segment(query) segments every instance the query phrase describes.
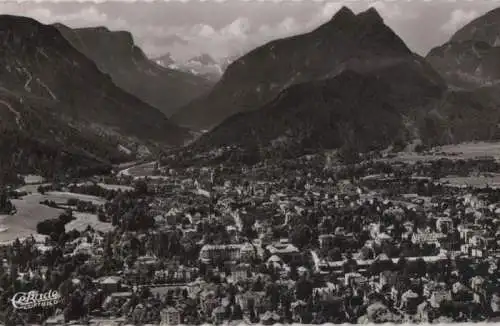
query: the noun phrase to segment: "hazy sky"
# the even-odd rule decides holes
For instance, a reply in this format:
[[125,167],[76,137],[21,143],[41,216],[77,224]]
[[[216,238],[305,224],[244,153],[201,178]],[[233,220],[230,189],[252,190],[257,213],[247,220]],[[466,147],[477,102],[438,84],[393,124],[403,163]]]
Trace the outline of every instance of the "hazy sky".
[[4,14],[14,14],[32,17],[44,23],[60,22],[72,27],[97,26],[105,26],[112,30],[129,30],[134,36],[135,42],[150,56],[158,56],[168,52],[180,59],[185,59],[201,53],[207,53],[215,57],[239,54],[272,39],[308,31],[328,20],[343,4],[358,12],[372,6],[378,9],[387,24],[401,36],[412,50],[424,55],[431,47],[443,43],[459,28],[472,19],[492,9],[500,6],[500,2],[495,0],[433,0],[391,0],[382,1],[352,0],[326,1],[305,0],[301,1],[293,0],[274,1],[270,0],[234,0],[218,1],[214,0],[168,1],[113,1],[25,0],[20,2],[4,0],[0,3],[0,11]]

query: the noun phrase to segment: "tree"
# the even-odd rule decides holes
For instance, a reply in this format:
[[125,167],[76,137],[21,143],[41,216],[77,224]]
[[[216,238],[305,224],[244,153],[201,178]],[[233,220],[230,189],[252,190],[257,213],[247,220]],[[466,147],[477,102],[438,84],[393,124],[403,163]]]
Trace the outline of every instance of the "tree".
[[134,186],[135,192],[140,196],[149,194],[148,193],[148,187],[147,182],[143,180],[138,180]]
[[234,304],[232,309],[231,320],[241,320],[243,317],[243,312],[240,305],[238,304]]
[[310,227],[306,225],[302,224],[300,225],[295,227],[292,231],[291,235],[290,235],[292,243],[302,249],[308,245],[313,238],[313,235]]
[[338,154],[339,158],[343,164],[354,164],[360,161],[360,157],[359,152],[353,145],[346,143],[339,149]]
[[310,298],[311,298],[313,292],[313,288],[312,283],[304,278],[303,278],[296,283],[296,295],[297,299],[306,301]]

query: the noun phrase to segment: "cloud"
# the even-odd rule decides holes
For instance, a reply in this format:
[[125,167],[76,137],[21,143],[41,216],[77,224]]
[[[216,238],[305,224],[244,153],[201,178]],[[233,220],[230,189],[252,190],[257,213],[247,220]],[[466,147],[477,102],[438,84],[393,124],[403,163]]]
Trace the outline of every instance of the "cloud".
[[418,13],[407,7],[405,11],[399,4],[394,2],[380,1],[376,1],[368,6],[374,7],[381,15],[384,19],[391,20],[403,20],[414,19],[418,17]]
[[4,14],[8,14],[26,16],[33,18],[42,23],[47,24],[58,22],[69,25],[72,27],[81,27],[103,25],[111,29],[124,29],[128,27],[127,22],[123,19],[112,19],[106,14],[98,10],[95,5],[87,6],[75,11],[67,13],[57,13],[47,7],[32,5],[25,5],[25,6],[14,3],[2,3],[0,6],[0,11]]
[[156,37],[155,39],[155,43],[159,46],[172,46],[178,44],[184,45],[188,45],[189,43],[188,41],[177,35],[173,34],[174,35],[169,35],[162,37]]
[[322,7],[319,12],[318,17],[322,19],[330,19],[341,9],[344,4],[345,3],[337,2],[329,2],[322,6]]
[[479,16],[478,12],[474,10],[469,10],[457,9],[452,12],[448,21],[441,26],[441,30],[449,33],[454,32],[468,23]]
[[222,28],[221,28],[219,33],[221,37],[234,38],[245,38],[247,37],[249,32],[250,32],[251,27],[249,19],[244,17],[239,17],[228,25]]
[[[189,46],[177,45],[169,50],[174,56],[179,53],[191,52],[189,56],[198,54],[202,52],[207,52],[215,58],[227,56],[235,53],[242,53],[275,39],[302,33],[315,28],[331,19],[340,8],[345,5],[352,7],[353,11],[359,12],[373,6],[388,20],[406,20],[415,18],[419,15],[411,10],[405,10],[396,3],[389,3],[382,1],[361,4],[347,0],[342,1],[319,3],[316,11],[311,14],[309,18],[303,16],[303,21],[298,21],[297,17],[289,16],[277,21],[254,26],[248,17],[239,17],[219,29],[207,24],[197,24],[190,28],[186,28],[176,33],[188,42]],[[158,51],[157,45],[155,51]]]
[[192,30],[194,34],[199,36],[200,37],[211,37],[216,34],[216,33],[215,29],[211,26],[207,24],[198,24],[194,26]]

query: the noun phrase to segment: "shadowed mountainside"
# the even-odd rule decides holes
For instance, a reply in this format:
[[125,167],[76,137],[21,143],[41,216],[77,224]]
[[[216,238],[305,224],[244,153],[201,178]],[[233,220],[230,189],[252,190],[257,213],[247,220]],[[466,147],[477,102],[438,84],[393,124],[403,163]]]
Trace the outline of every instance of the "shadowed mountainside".
[[199,97],[173,115],[172,119],[182,125],[190,126],[194,129],[210,129],[235,113],[256,110],[289,86],[300,83],[334,77],[345,70],[365,72],[405,62],[416,67],[421,75],[425,75],[431,83],[445,87],[441,77],[419,56],[411,52],[400,38],[388,27],[375,9],[370,9],[357,15],[345,6],[329,21],[309,33],[290,37],[273,41],[254,50],[241,57],[230,65],[221,79],[207,95]]
[[95,62],[101,71],[110,75],[116,85],[145,102],[157,108],[169,117],[173,112],[193,99],[209,91],[213,83],[203,77],[194,75],[190,73],[164,67],[147,58],[141,49],[135,44],[131,33],[124,31],[111,31],[103,27],[73,29],[61,24],[54,25],[73,46]]
[[107,164],[125,157],[118,149],[119,144],[130,148],[139,144],[168,146],[181,144],[190,136],[189,131],[174,125],[159,111],[114,85],[110,77],[99,70],[95,63],[73,47],[54,26],[41,24],[30,18],[6,15],[1,15],[0,20],[0,104],[1,119],[0,130],[4,138],[0,163],[3,167],[23,171],[35,170],[42,173],[44,169],[54,171],[61,163],[66,170],[78,166],[86,167],[89,162]]

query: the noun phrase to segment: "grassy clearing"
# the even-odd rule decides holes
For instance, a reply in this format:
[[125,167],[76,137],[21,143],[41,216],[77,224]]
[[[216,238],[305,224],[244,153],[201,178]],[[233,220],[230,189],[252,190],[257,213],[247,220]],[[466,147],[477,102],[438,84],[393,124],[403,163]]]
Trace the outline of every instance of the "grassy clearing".
[[473,143],[463,143],[455,145],[449,145],[438,148],[436,150],[449,154],[457,153],[459,157],[466,159],[470,159],[483,156],[491,156],[496,159],[500,159],[500,142],[477,142]]
[[151,176],[153,175],[155,162],[150,162],[146,163],[130,167],[119,172],[118,175],[130,176],[137,177]]
[[50,200],[55,202],[58,204],[66,204],[68,199],[78,199],[84,201],[89,201],[97,205],[103,205],[106,201],[104,198],[88,195],[68,192],[50,191],[43,195],[44,199]]
[[114,227],[110,224],[112,223],[107,223],[99,221],[97,215],[95,214],[75,212],[74,211],[73,215],[76,219],[65,225],[65,229],[67,233],[72,230],[83,231],[90,225],[93,229],[100,231],[105,232],[111,231]]
[[443,159],[457,160],[462,159],[466,160],[469,159],[475,159],[487,156],[492,157],[496,159],[500,159],[500,142],[472,142],[470,143],[464,143],[453,145],[442,146],[433,148],[430,152],[426,153],[404,152],[397,153],[395,157],[382,159],[382,161],[390,162],[394,162],[398,161],[406,163],[415,163],[419,161],[423,161],[428,162]]
[[[13,199],[12,202],[18,211],[12,215],[0,215],[0,242],[12,241],[18,238],[24,238],[36,233],[36,225],[43,220],[56,218],[65,210],[49,207],[39,203],[45,200],[53,201],[59,204],[66,204],[68,199],[74,198],[86,201],[90,201],[96,204],[104,204],[106,199],[93,196],[66,192],[48,192],[43,195],[36,192],[34,192],[20,199]],[[98,224],[111,224],[99,222],[96,215],[94,223],[94,217],[88,217],[82,213],[74,212],[75,217],[79,216],[74,223],[76,229],[83,227],[84,230],[89,224],[97,229],[104,228],[106,226]]]
[[29,184],[22,186],[16,189],[20,192],[35,193],[39,192],[38,191],[38,187],[42,186],[42,187],[46,186],[50,186],[53,184],[51,183],[43,183],[41,184]]
[[125,191],[131,191],[135,189],[131,186],[120,185],[110,184],[99,183],[98,185],[103,188],[109,190],[116,190],[116,191],[120,190]]
[[493,175],[491,176],[469,176],[465,177],[455,176],[451,176],[440,179],[440,182],[445,183],[452,185],[459,186],[470,186],[480,188],[484,188],[488,186],[493,187],[500,187],[500,175]]
[[40,201],[44,200],[44,196],[37,194],[33,194],[25,196],[21,199],[13,199],[12,202],[18,211],[12,215],[5,215],[1,216],[1,227],[4,231],[0,233],[0,242],[15,240],[17,238],[24,238],[36,233],[36,225],[40,222],[47,219],[56,218],[63,212],[63,210],[50,207],[40,204]]

